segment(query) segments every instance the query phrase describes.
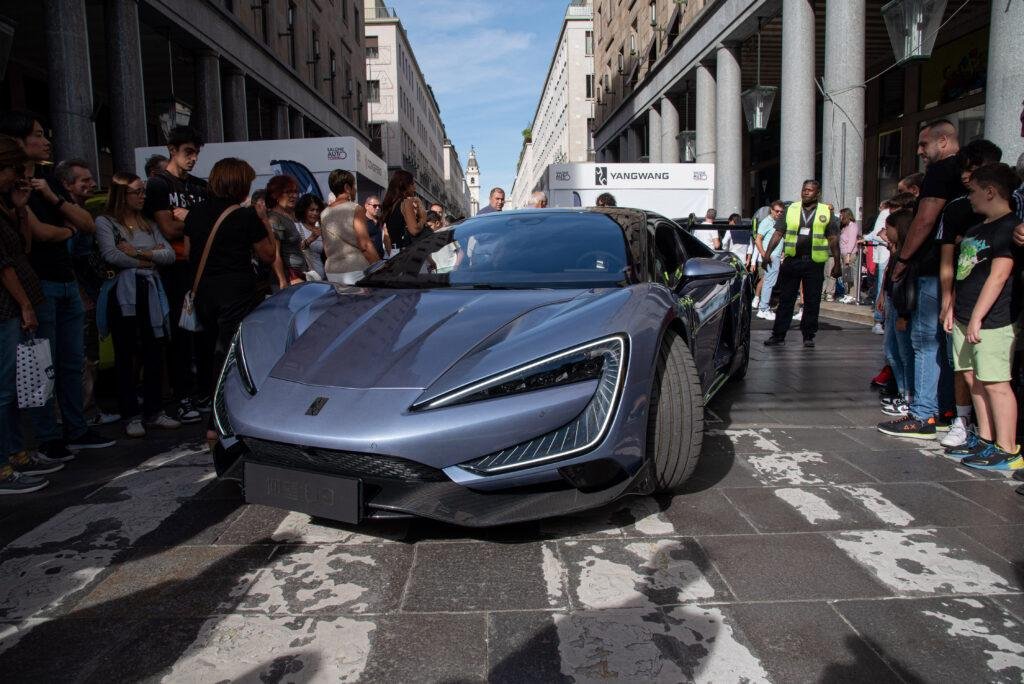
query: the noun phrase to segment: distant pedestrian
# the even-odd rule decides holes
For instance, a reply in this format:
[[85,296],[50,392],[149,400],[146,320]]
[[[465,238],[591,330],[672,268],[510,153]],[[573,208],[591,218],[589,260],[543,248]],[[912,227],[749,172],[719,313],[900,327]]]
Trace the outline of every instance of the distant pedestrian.
[[527,207],[534,208],[546,208],[548,205],[548,199],[546,194],[540,190],[532,193]]
[[489,194],[489,202],[488,206],[482,208],[478,211],[478,215],[481,215],[495,212],[499,212],[503,210],[505,202],[505,191],[499,187],[493,187]]
[[771,204],[769,215],[760,221],[755,237],[755,245],[761,258],[761,262],[765,271],[758,308],[757,317],[767,320],[775,320],[776,314],[771,311],[770,305],[774,289],[777,283],[783,249],[782,241],[778,242],[768,258],[769,254],[767,248],[771,241],[776,229],[777,222],[781,221],[785,207],[782,201],[777,200]]
[[432,232],[436,232],[443,229],[443,220],[440,214],[434,211],[428,211],[425,220],[425,226]]
[[616,207],[617,203],[616,198],[610,193],[606,192],[600,194],[596,199],[596,206],[601,207]]
[[292,176],[282,174],[273,177],[268,181],[266,199],[270,224],[278,241],[281,258],[288,284],[297,284],[305,281],[306,260],[302,253],[301,243],[302,239],[296,226],[295,209],[300,191],[298,183]]
[[449,224],[449,222],[447,214],[443,205],[439,203],[435,202],[429,206],[429,211],[437,213],[441,218],[441,226],[446,228]]
[[920,195],[922,185],[924,181],[925,174],[921,172],[915,172],[901,179],[897,185],[897,193],[909,193],[916,198]]
[[[692,234],[712,250],[720,250],[723,248],[721,236],[717,228],[710,228],[698,227],[693,229]],[[698,226],[713,226],[717,216],[716,210],[712,208],[707,210],[704,219]]]
[[168,351],[168,377],[176,404],[171,416],[182,423],[197,423],[202,419],[199,410],[209,407],[210,396],[192,396],[196,386],[193,366],[199,375],[212,374],[210,358],[194,355],[194,334],[178,326],[185,295],[192,287],[192,269],[188,261],[188,248],[184,235],[185,220],[190,210],[205,201],[207,194],[207,182],[191,174],[194,168],[205,140],[193,127],[177,126],[170,130],[167,140],[169,159],[163,171],[155,171],[147,180],[143,214],[155,222],[175,251],[175,262],[161,270],[160,274],[171,309],[170,314],[172,333]]
[[767,249],[770,267],[773,252],[780,242],[784,243],[784,256],[779,273],[780,297],[772,334],[763,344],[767,346],[782,346],[791,323],[798,294],[801,284],[804,291],[804,308],[802,312],[801,327],[804,347],[814,347],[818,324],[818,317],[825,274],[824,268],[830,254],[835,261],[831,275],[834,279],[841,275],[839,252],[839,221],[827,205],[820,203],[820,181],[811,179],[803,182],[800,202],[791,203],[785,213],[785,219],[774,224],[776,229]]
[[169,160],[166,156],[159,154],[154,154],[147,159],[144,167],[144,171],[146,179],[152,178],[156,174],[165,170]]
[[[394,172],[382,202],[380,218],[384,223],[385,243],[389,240],[394,249],[405,249],[421,234],[425,226],[425,212],[417,196],[415,179],[409,172],[399,169]],[[501,202],[503,206],[504,194],[502,193]]]
[[385,247],[383,239],[383,232],[380,223],[380,217],[381,199],[376,195],[371,195],[365,199],[363,205],[366,215],[366,219],[367,229],[378,255],[383,258],[388,254],[389,249]]
[[380,259],[367,229],[365,208],[354,200],[356,196],[355,176],[346,170],[333,170],[329,176],[329,185],[336,198],[321,215],[320,221],[324,249],[326,278],[333,282],[352,284],[361,278],[364,270]]
[[[125,421],[125,434],[136,439],[146,434],[146,426],[173,430],[182,424],[162,411],[162,396],[164,372],[164,345],[171,335],[169,304],[156,268],[174,264],[175,255],[172,247],[153,222],[142,215],[146,192],[144,182],[133,173],[115,173],[112,178],[104,214],[97,221],[97,239],[103,259],[116,274],[115,279],[104,286],[99,302],[101,319],[113,338],[119,412]],[[141,370],[143,403],[140,410],[137,389]]]
[[296,206],[296,212],[297,220],[296,225],[302,239],[300,245],[310,272],[315,273],[316,277],[321,280],[325,279],[323,241],[319,224],[320,216],[325,207],[323,201],[314,194],[306,194],[301,197]]
[[855,271],[860,265],[858,258],[858,242],[860,238],[860,226],[855,220],[852,210],[844,207],[840,212],[840,254],[842,262],[842,278],[845,294],[842,300],[845,303],[857,303],[854,296],[856,277]]

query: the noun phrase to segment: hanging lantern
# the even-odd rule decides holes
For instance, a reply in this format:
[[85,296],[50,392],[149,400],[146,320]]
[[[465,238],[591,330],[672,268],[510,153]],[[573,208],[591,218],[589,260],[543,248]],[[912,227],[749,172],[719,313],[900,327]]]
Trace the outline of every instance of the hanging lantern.
[[680,154],[680,161],[686,163],[693,163],[696,159],[696,131],[692,130],[684,130],[679,133],[677,138]]
[[777,91],[777,87],[759,85],[746,90],[741,94],[742,104],[747,125],[748,131],[753,132],[767,129],[770,116]]
[[893,0],[882,6],[881,11],[893,49],[897,64],[910,60],[929,59],[934,46],[938,30],[945,12],[947,0]]
[[741,93],[741,99],[748,130],[750,132],[766,130],[778,88],[777,87],[761,85],[760,77],[761,63],[761,45],[760,22],[759,23],[757,37],[757,85]]

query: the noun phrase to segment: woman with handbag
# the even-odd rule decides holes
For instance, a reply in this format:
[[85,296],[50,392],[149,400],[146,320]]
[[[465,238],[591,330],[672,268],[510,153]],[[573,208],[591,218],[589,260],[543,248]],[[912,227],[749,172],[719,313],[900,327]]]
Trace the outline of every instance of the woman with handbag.
[[185,222],[185,235],[189,238],[190,250],[189,258],[195,270],[193,289],[194,310],[201,331],[196,340],[196,345],[206,345],[213,358],[212,375],[199,378],[200,391],[212,396],[217,376],[223,364],[232,339],[242,321],[264,298],[258,278],[252,266],[253,253],[264,264],[273,264],[278,253],[278,244],[265,214],[261,216],[256,208],[240,206],[247,198],[256,173],[246,161],[235,158],[225,158],[215,164],[209,176],[207,201],[191,210]]
[[[171,265],[176,258],[173,249],[156,225],[142,214],[145,197],[145,186],[139,176],[121,171],[113,176],[104,214],[96,220],[96,237],[102,259],[116,272],[115,278],[103,284],[97,303],[99,327],[109,329],[113,339],[119,410],[126,422],[125,431],[129,437],[144,437],[147,428],[176,429],[182,425],[162,410],[164,344],[170,337],[170,306],[156,267]],[[143,404],[140,410],[137,394],[137,365],[142,367]]]

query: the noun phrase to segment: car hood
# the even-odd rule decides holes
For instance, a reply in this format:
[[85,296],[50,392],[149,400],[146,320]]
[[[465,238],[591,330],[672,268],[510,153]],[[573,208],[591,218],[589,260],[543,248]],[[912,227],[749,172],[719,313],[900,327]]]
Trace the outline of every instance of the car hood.
[[306,328],[294,332],[295,337],[269,374],[275,378],[311,385],[358,389],[427,388],[468,353],[522,335],[603,295],[601,290],[532,290],[486,291],[442,289],[410,290],[377,290],[350,288],[331,293],[311,304]]

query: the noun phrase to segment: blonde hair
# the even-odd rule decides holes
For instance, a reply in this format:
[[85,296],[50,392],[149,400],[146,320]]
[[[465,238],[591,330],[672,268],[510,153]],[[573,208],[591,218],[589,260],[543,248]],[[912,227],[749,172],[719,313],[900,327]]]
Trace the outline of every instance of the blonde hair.
[[[131,233],[136,227],[129,225],[128,217],[136,215],[142,217],[142,213],[128,207],[128,191],[131,184],[142,179],[130,172],[117,172],[112,177],[105,208],[104,215],[111,217]],[[151,232],[152,228],[149,221],[144,219],[142,226],[143,230]]]

